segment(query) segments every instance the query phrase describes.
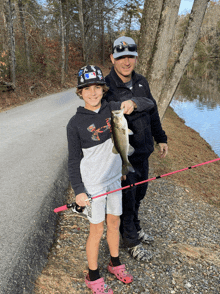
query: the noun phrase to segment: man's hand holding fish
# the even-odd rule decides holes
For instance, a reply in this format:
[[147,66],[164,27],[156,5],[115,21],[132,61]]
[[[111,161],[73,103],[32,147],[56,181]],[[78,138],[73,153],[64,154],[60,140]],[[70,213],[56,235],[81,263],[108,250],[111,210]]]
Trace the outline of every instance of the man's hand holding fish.
[[126,100],[128,101],[123,101],[121,104],[121,109],[124,109],[123,114],[128,114],[128,115],[132,113],[133,112],[136,107],[137,109],[137,107],[136,103],[131,100]]

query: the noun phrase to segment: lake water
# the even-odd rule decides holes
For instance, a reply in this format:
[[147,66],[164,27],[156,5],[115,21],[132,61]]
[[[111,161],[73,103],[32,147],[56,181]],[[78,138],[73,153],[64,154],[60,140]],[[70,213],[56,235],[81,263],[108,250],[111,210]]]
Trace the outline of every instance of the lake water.
[[190,101],[185,98],[181,99],[181,102],[178,97],[173,99],[170,105],[174,110],[178,116],[185,120],[185,124],[199,133],[201,137],[205,139],[210,145],[216,154],[220,157],[220,105],[216,104],[210,107],[210,103],[206,105],[202,103],[197,99]]

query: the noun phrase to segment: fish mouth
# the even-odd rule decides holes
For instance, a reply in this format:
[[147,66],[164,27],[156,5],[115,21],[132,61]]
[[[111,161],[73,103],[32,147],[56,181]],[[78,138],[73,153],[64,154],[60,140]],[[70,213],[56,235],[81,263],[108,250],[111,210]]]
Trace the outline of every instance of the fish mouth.
[[112,114],[115,116],[121,116],[123,112],[123,109],[119,110],[116,110],[112,111]]

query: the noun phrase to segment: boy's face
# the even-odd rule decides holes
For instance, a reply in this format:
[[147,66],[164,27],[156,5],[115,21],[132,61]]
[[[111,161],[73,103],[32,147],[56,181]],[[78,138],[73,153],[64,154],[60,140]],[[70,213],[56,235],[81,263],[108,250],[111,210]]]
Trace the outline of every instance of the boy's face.
[[100,85],[96,84],[92,84],[87,86],[82,89],[82,97],[85,103],[85,108],[93,111],[101,107],[101,100],[103,96],[103,87]]

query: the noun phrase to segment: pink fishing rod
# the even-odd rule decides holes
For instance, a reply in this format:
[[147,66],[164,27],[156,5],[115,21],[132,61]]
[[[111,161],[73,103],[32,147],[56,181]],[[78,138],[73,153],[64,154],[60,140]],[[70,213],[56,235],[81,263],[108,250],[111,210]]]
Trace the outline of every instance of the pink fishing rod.
[[[107,192],[96,196],[92,197],[92,199],[95,199],[112,193],[126,189],[139,185],[155,180],[177,173],[190,169],[200,166],[215,162],[220,160],[220,158],[216,158],[218,159],[215,159],[205,162],[192,166],[182,169],[165,174],[158,176],[142,181],[129,185],[122,187],[118,189]],[[74,203],[70,204],[67,204],[63,206],[54,209],[55,214],[56,213],[62,211],[69,209],[67,208],[75,207],[76,211],[78,212],[82,212],[82,209]]]

